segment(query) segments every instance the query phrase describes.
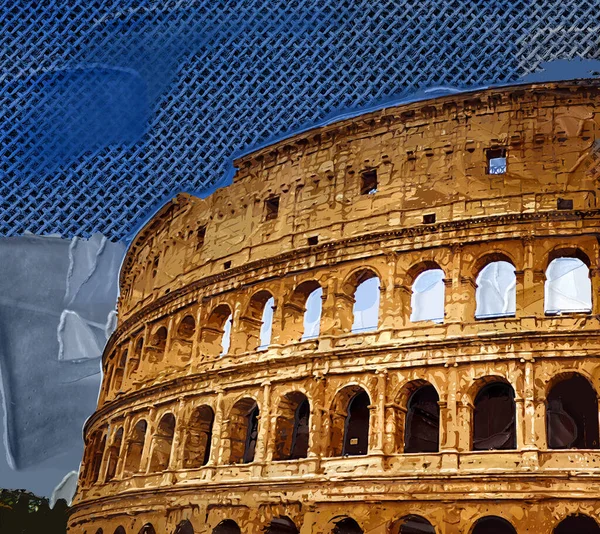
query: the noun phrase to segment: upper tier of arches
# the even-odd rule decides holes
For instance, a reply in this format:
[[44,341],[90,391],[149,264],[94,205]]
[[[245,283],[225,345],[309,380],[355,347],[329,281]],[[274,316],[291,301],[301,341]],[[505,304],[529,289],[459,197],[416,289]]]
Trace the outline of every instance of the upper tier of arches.
[[[540,240],[539,246],[519,240],[507,241],[487,251],[485,245],[466,246],[457,251],[439,249],[428,254],[429,260],[411,253],[391,264],[388,258],[379,256],[337,268],[333,277],[331,268],[311,271],[300,276],[250,285],[241,292],[232,291],[183,306],[175,312],[146,323],[143,330],[134,331],[111,350],[105,362],[105,378],[100,400],[109,399],[152,377],[163,369],[185,369],[190,365],[315,339],[324,336],[362,335],[381,330],[449,322],[474,323],[525,316],[554,316],[592,313],[599,300],[591,297],[598,292],[598,246],[595,239],[580,237],[565,243],[561,240]],[[410,259],[414,262],[399,273],[400,263]]]

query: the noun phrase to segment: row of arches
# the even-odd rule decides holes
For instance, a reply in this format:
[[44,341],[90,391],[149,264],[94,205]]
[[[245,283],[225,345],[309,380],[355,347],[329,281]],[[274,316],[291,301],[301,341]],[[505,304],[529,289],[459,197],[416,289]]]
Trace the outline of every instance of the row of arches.
[[[123,426],[118,427],[107,447],[107,430],[98,430],[91,438],[92,459],[88,483],[93,484],[99,480],[102,462],[106,463],[105,482],[116,477],[118,459],[123,456],[123,477],[143,470],[142,461],[143,452],[147,447],[149,462],[145,472],[156,473],[172,468],[194,469],[206,465],[211,457],[215,413],[209,405],[203,405],[195,408],[183,425],[180,442],[183,457],[176,466],[172,461],[176,423],[175,415],[169,411],[162,415],[154,433],[150,435],[146,419],[141,418],[135,422],[125,441]],[[546,415],[547,442],[549,449],[597,449],[599,444],[599,423],[597,394],[586,378],[576,372],[559,378],[548,391]],[[515,391],[509,383],[496,377],[485,380],[474,399],[471,421],[471,451],[515,450],[517,446]],[[436,453],[440,446],[440,414],[439,395],[434,386],[424,380],[417,380],[406,386],[396,404],[398,453]],[[369,444],[371,411],[375,409],[366,390],[357,384],[343,387],[335,396],[328,413],[329,442],[325,454],[330,457],[365,455],[369,452]],[[276,417],[272,461],[294,460],[308,457],[311,443],[311,432],[320,433],[322,429],[311,427],[312,405],[304,392],[292,391],[283,396],[275,409]],[[254,462],[259,432],[260,408],[255,398],[245,397],[236,402],[227,415],[220,446],[226,449],[221,459],[225,465]]]
[[[600,527],[594,518],[583,514],[572,514],[561,520],[553,529],[553,534],[600,534]],[[408,515],[392,522],[386,532],[393,534],[436,534],[436,529],[428,520],[419,515]],[[469,534],[517,534],[517,530],[510,521],[502,517],[493,515],[480,517],[473,524],[469,530]],[[330,534],[365,534],[364,530],[356,520],[347,516],[339,516],[330,523]],[[299,534],[300,530],[289,516],[274,517],[264,530],[268,534]],[[212,534],[241,534],[242,530],[233,519],[225,519],[212,529]],[[196,534],[194,528],[190,520],[183,520],[176,527],[172,534]],[[146,523],[137,534],[157,534],[151,523]],[[114,530],[113,534],[126,534],[125,529],[121,525]],[[111,534],[99,527],[94,534]]]
[[[145,342],[143,334],[135,339],[131,356],[128,347],[123,348],[117,356],[112,357],[106,385],[107,390],[118,391],[122,388],[124,376],[130,377],[137,371],[143,358],[156,363],[163,359],[170,335],[170,347],[183,363],[191,361],[194,342],[200,344],[203,356],[218,357],[229,353],[234,332],[245,350],[265,350],[273,341],[273,325],[276,306],[275,298],[270,291],[263,289],[252,295],[246,310],[234,321],[233,309],[226,303],[217,304],[209,313],[202,327],[198,331],[196,318],[190,314],[183,315],[177,322],[171,335],[166,325],[158,325],[150,332]],[[592,308],[592,292],[588,259],[577,250],[570,256],[560,256],[551,260],[546,270],[544,312],[551,315],[579,312],[590,313]],[[362,268],[355,272],[343,283],[337,321],[341,330],[356,333],[378,330],[380,299],[382,288],[379,274],[370,268]],[[516,312],[516,298],[517,278],[514,265],[508,257],[501,254],[494,254],[479,270],[476,279],[475,302],[475,319],[485,319],[514,316]],[[299,283],[284,304],[283,323],[278,331],[278,342],[307,340],[319,337],[324,295],[322,286],[315,279]],[[445,311],[445,273],[436,263],[429,261],[415,267],[412,276],[410,322],[428,321],[443,322]]]

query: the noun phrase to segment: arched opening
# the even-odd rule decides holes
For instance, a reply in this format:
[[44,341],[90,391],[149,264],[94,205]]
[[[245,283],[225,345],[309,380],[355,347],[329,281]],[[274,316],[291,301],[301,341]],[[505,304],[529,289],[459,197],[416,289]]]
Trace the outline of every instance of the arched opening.
[[552,315],[564,313],[591,312],[592,306],[592,292],[588,266],[578,257],[558,257],[551,261],[546,271],[545,294],[545,313]]
[[308,450],[309,438],[309,429],[310,407],[308,400],[305,395],[299,392],[293,392],[285,395],[282,400],[279,406],[276,424],[276,436],[274,456],[274,460],[293,460],[301,458],[306,458]]
[[431,523],[421,516],[415,515],[408,515],[394,522],[390,530],[390,534],[435,534],[435,530]]
[[411,305],[411,322],[429,321],[438,322],[443,322],[444,316],[444,303],[445,295],[444,274],[443,270],[438,268],[425,270],[415,278],[412,288]]
[[266,302],[262,310],[258,350],[264,350],[270,345],[272,336],[272,326],[275,303],[274,297],[271,296]]
[[380,299],[380,280],[372,271],[364,270],[357,279],[358,284],[353,295],[354,302],[352,311],[353,321],[351,332],[356,333],[372,331],[377,330],[378,326]]
[[151,523],[147,523],[140,529],[139,534],[156,534],[155,530],[152,524]]
[[140,361],[141,361],[144,342],[143,335],[135,341],[133,353],[130,359],[129,363],[128,372],[128,376],[133,375],[138,370]]
[[222,521],[212,530],[212,534],[241,534],[241,530],[235,521],[228,519],[223,521]]
[[181,521],[177,526],[176,531],[175,529],[175,534],[195,534],[194,531],[193,527],[190,521],[186,519],[186,520]]
[[323,291],[321,287],[315,289],[311,292],[306,300],[306,308],[303,317],[303,334],[301,339],[304,340],[313,339],[318,337],[320,333],[320,324],[322,309],[322,299]]
[[92,439],[92,458],[90,472],[90,484],[96,483],[99,479],[103,456],[106,445],[106,430],[102,430],[95,433]]
[[472,531],[472,534],[516,534],[514,527],[509,522],[502,518],[495,516],[482,517],[476,522]]
[[150,472],[161,472],[168,468],[171,456],[172,444],[175,428],[175,417],[170,413],[166,413],[161,419],[157,428],[157,432],[153,438],[153,443],[151,460],[150,465]]
[[167,330],[166,326],[161,326],[156,329],[154,333],[150,339],[150,346],[147,347],[147,351],[149,356],[150,361],[155,362],[160,362],[163,358],[166,350]]
[[231,412],[229,424],[230,454],[229,463],[233,464],[242,463],[250,463],[254,461],[255,450],[258,432],[259,409],[256,401],[250,398],[245,398],[238,401],[233,407]]
[[273,518],[270,524],[266,530],[267,534],[298,534],[299,530],[298,529],[292,520],[287,517],[280,517],[276,518]]
[[229,353],[232,321],[232,312],[228,305],[222,304],[216,307],[209,316],[201,331],[201,348],[204,355],[211,356],[217,356]]
[[370,399],[366,391],[359,386],[354,385],[344,388],[336,395],[331,412],[331,456],[349,455],[366,455],[368,451],[369,427],[370,414],[369,410]]
[[119,526],[115,529],[114,534],[126,534],[124,527],[120,526]]
[[200,406],[194,410],[190,419],[183,456],[183,466],[187,469],[200,467],[207,464],[210,457],[210,451],[212,436],[212,430],[214,418],[214,413],[211,407],[207,406]]
[[318,337],[320,332],[320,324],[322,305],[322,298],[323,292],[321,287],[318,282],[311,280],[302,283],[295,289],[290,298],[289,302],[285,303],[284,308],[284,327],[282,333],[282,342],[285,343],[292,341],[306,340]]
[[122,444],[123,436],[123,427],[120,427],[116,432],[112,443],[108,451],[108,463],[106,477],[106,481],[110,481],[115,477],[116,473],[117,464]]
[[245,349],[246,351],[267,349],[271,342],[272,325],[275,301],[271,293],[266,290],[260,290],[252,296],[245,313],[240,319],[240,329],[243,333],[245,338]]
[[103,534],[103,530],[102,528],[98,528],[95,534]]
[[510,450],[516,448],[515,397],[513,388],[505,382],[496,381],[485,385],[476,396],[474,404],[473,425],[473,450]]
[[597,449],[599,443],[598,401],[596,392],[588,380],[577,374],[572,374],[553,385],[549,392],[547,399],[546,420],[548,443],[549,449],[566,449],[570,448],[583,449]]
[[124,474],[130,475],[139,471],[141,466],[142,454],[146,436],[147,424],[145,420],[141,419],[133,428],[128,439],[127,448],[124,465]]
[[351,518],[347,517],[335,522],[335,525],[332,531],[332,534],[363,534],[363,531],[356,521]]
[[407,405],[406,420],[404,436],[404,453],[426,453],[439,451],[439,395],[432,385],[428,384],[420,387],[411,394]]
[[173,341],[173,351],[178,357],[180,361],[185,362],[189,361],[191,359],[194,336],[196,329],[196,323],[194,317],[191,315],[186,315],[180,322],[178,326],[176,335]]
[[553,531],[553,534],[600,534],[600,528],[595,520],[587,515],[579,514],[574,514],[565,518],[557,525]]
[[506,261],[494,261],[486,265],[479,273],[476,280],[476,305],[475,318],[480,319],[514,316],[516,312],[516,275],[514,266],[510,263]]
[[121,351],[119,361],[114,371],[113,386],[115,392],[119,392],[122,386],[125,369],[127,362],[128,352],[126,348]]

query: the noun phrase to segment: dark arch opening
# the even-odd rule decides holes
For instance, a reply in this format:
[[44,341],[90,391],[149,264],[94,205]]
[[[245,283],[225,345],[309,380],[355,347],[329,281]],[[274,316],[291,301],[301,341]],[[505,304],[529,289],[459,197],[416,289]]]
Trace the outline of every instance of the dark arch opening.
[[195,409],[191,416],[188,427],[188,431],[184,448],[183,459],[183,466],[187,469],[200,467],[207,464],[210,457],[212,435],[212,431],[214,419],[214,413],[211,407],[204,405]]
[[352,398],[348,406],[348,413],[345,422],[344,443],[342,453],[344,455],[366,455],[368,450],[369,425],[370,415],[369,407],[370,401],[368,394],[364,391],[361,391]]
[[178,336],[184,339],[191,339],[195,332],[195,319],[190,315],[186,315],[181,321],[178,328]]
[[472,534],[516,534],[514,527],[509,522],[502,518],[495,516],[489,516],[480,519],[476,522]]
[[567,517],[554,529],[553,534],[596,534],[600,533],[600,528],[595,520],[588,516],[581,514],[575,514]]
[[416,390],[411,396],[408,403],[407,410],[405,430],[405,438],[404,453],[438,452],[439,448],[439,396],[433,385],[425,385]]
[[280,517],[278,518],[273,518],[270,524],[266,530],[267,534],[298,534],[299,531],[293,521],[287,517]]
[[431,523],[421,516],[413,515],[408,515],[395,522],[392,526],[391,530],[391,534],[435,534],[435,530]]
[[363,534],[363,530],[361,528],[355,520],[351,518],[344,518],[343,520],[337,521],[333,530],[333,534]]
[[258,432],[259,407],[254,399],[248,398],[244,398],[235,403],[231,411],[229,426],[229,437],[230,441],[229,450],[229,463],[233,464],[244,463],[251,463],[254,459],[255,450]]
[[172,446],[176,422],[175,418],[172,413],[167,413],[162,416],[158,425],[156,433],[153,438],[153,448],[150,463],[150,472],[158,472],[166,470],[169,465],[171,456]]
[[516,448],[516,434],[514,390],[510,385],[503,382],[493,382],[483,387],[476,397],[474,405],[473,426],[473,450],[511,450]]
[[176,529],[175,534],[194,534],[194,530],[192,525],[190,521],[186,519],[186,520],[181,521],[178,525]]
[[300,392],[296,391],[287,394],[282,398],[279,407],[276,425],[276,435],[274,455],[274,460],[292,460],[302,458],[306,458],[308,449],[309,431],[310,405],[305,395]]
[[235,521],[228,519],[223,521],[222,521],[213,529],[212,534],[241,534],[240,528]]
[[141,465],[142,453],[144,446],[146,436],[147,424],[145,420],[141,419],[136,424],[132,430],[126,447],[126,451],[124,467],[124,474],[132,474],[138,472]]
[[148,523],[144,525],[139,532],[139,534],[156,534],[155,530],[152,524],[150,523]]
[[548,448],[553,449],[565,449],[569,448],[586,449],[597,449],[599,444],[598,401],[596,393],[590,383],[583,376],[575,374],[560,381],[551,388],[547,398],[546,422],[548,439]]
[[124,527],[120,526],[118,526],[115,531],[114,534],[126,534]]

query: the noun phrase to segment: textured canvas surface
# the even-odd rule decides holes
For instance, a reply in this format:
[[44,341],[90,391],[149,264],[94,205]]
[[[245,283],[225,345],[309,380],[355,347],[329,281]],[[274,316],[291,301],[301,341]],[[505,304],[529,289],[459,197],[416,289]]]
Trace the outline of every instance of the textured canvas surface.
[[[448,86],[459,88],[510,82],[540,70],[542,63],[562,59],[599,59],[597,39],[600,17],[597,2],[589,0],[381,1],[366,0],[292,1],[259,0],[101,1],[74,0],[69,2],[3,2],[0,11],[2,22],[2,92],[0,146],[0,235],[17,235],[25,232],[85,236],[99,231],[113,240],[125,238],[156,206],[180,191],[205,192],[229,179],[232,155],[292,131],[317,123],[334,114],[433,87]],[[567,77],[566,69],[557,69],[556,78]]]

